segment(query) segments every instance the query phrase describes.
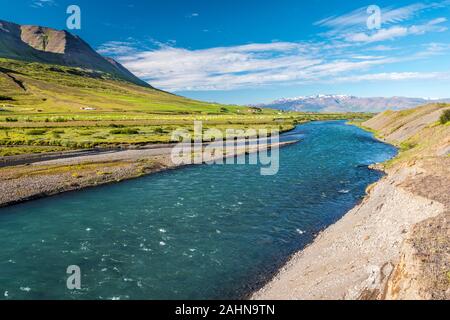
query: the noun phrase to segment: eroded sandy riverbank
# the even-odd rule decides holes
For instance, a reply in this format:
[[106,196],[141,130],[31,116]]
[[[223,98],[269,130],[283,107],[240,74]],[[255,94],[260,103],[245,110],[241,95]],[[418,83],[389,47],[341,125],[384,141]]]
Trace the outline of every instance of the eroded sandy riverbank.
[[368,188],[368,193],[363,202],[350,211],[339,221],[321,233],[311,245],[293,256],[290,260],[267,285],[252,295],[253,299],[450,299],[450,197],[450,156],[450,126],[439,124],[439,117],[446,105],[431,105],[404,112],[385,112],[362,125],[378,132],[386,141],[400,146],[404,149],[397,158],[384,168],[387,174],[382,180]]

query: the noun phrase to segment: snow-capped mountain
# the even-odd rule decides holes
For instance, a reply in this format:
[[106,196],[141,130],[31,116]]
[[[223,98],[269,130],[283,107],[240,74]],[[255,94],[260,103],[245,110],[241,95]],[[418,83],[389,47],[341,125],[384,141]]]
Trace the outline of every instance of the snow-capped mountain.
[[443,102],[450,102],[450,99],[441,99],[435,100],[423,98],[393,97],[359,97],[347,95],[340,95],[321,94],[310,96],[302,96],[291,98],[285,98],[279,99],[267,104],[258,105],[258,107],[263,107],[287,111],[314,112],[380,112],[386,110],[399,110],[411,108],[430,103]]

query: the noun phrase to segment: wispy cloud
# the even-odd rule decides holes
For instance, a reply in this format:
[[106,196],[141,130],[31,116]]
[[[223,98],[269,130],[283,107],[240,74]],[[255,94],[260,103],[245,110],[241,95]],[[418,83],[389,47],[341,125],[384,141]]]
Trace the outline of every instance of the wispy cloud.
[[[152,51],[138,52],[117,58],[133,72],[156,86],[169,90],[224,90],[243,86],[254,85],[275,81],[290,80],[294,70],[299,72],[304,69],[321,63],[320,59],[312,58],[302,52],[307,50],[303,44],[281,42],[277,43],[252,44],[230,47],[220,47],[201,50],[191,50],[164,46]],[[119,46],[120,51],[125,49]]]
[[133,46],[131,42],[123,41],[112,41],[102,44],[97,51],[99,53],[103,55],[126,56],[124,55],[132,54],[136,53],[136,49]]
[[[442,8],[450,4],[450,0],[442,0],[437,2],[425,3],[416,3],[401,7],[387,7],[381,8],[381,13],[382,24],[387,24],[400,23],[410,19],[416,16],[421,12],[425,10]],[[368,16],[367,7],[361,7],[351,12],[341,15],[328,17],[316,22],[315,25],[318,26],[341,30],[358,27],[365,27]]]
[[48,6],[54,6],[56,5],[56,1],[54,0],[33,0],[30,5],[32,7],[36,8],[40,8]]
[[339,77],[333,80],[333,82],[350,82],[373,81],[384,81],[419,80],[427,80],[450,79],[450,72],[392,72],[390,73],[379,73],[356,75],[343,77]]
[[[296,43],[290,42],[258,43],[228,47],[221,47],[199,50],[191,50],[173,47],[165,45],[152,50],[140,51],[126,43],[112,42],[104,45],[100,51],[111,53],[117,50],[116,58],[135,74],[157,87],[171,91],[206,90],[227,90],[293,82],[302,83],[317,81],[360,81],[367,80],[367,77],[355,76],[363,72],[368,72],[374,67],[392,64],[410,59],[420,59],[429,54],[439,54],[449,49],[438,44],[433,44],[421,50],[422,56],[416,55],[391,57],[383,55],[352,54],[348,51],[338,55],[332,47],[327,48],[323,43]],[[400,79],[393,76],[390,80]]]
[[[365,26],[368,16],[367,11],[367,7],[362,7],[349,13],[338,16],[331,16],[316,22],[315,25],[339,30],[357,27]],[[416,3],[408,6],[397,8],[388,7],[384,8],[381,8],[382,16],[381,14],[382,23],[386,24],[402,22],[413,17],[416,14],[422,10],[435,5],[428,5],[421,3]]]
[[385,29],[381,29],[371,34],[369,33],[361,32],[352,34],[348,34],[344,37],[346,41],[355,42],[359,42],[370,43],[384,41],[406,36],[411,35],[422,35],[429,32],[443,32],[447,30],[447,27],[440,25],[448,20],[445,18],[438,18],[428,22],[424,24],[418,25],[413,25],[409,27],[395,26]]
[[368,43],[389,40],[408,35],[415,35],[424,34],[430,32],[441,32],[446,30],[447,28],[439,24],[446,22],[446,18],[439,18],[429,21],[422,22],[421,24],[412,24],[407,22],[413,19],[417,21],[420,14],[450,5],[450,0],[440,0],[442,1],[423,3],[416,3],[401,7],[387,7],[381,8],[381,24],[382,28],[379,30],[371,31],[367,29],[367,20],[369,16],[366,6],[339,16],[331,16],[316,22],[314,25],[329,29],[321,34],[327,38],[336,39],[353,42],[364,42]]
[[200,16],[200,14],[196,12],[192,13],[189,14],[185,16],[188,18],[195,18]]

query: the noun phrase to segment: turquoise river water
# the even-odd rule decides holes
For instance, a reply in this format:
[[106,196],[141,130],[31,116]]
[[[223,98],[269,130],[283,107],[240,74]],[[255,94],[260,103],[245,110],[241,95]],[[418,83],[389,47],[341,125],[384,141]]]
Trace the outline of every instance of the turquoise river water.
[[[214,299],[241,298],[263,283],[295,252],[303,248],[314,239],[314,235],[339,219],[363,197],[367,186],[381,178],[381,173],[367,169],[367,165],[387,160],[396,154],[395,148],[375,140],[371,134],[340,121],[307,123],[284,135],[283,139],[303,139],[300,143],[280,149],[280,172],[274,176],[260,176],[260,167],[248,165],[235,165],[195,166],[161,173],[113,185],[103,186],[25,203],[0,210],[0,299]],[[70,291],[66,288],[67,268],[72,264],[81,268],[81,290]]]

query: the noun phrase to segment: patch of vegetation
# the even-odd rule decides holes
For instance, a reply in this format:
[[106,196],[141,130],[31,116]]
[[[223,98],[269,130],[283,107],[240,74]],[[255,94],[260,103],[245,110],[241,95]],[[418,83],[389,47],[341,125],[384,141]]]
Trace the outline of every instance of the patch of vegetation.
[[450,109],[448,109],[444,111],[440,118],[440,123],[444,125],[445,124],[447,124],[450,120]]
[[123,128],[126,126],[119,124],[109,124],[109,127],[116,128]]
[[47,147],[27,146],[20,146],[16,147],[0,147],[0,156],[4,157],[8,156],[12,156],[24,154],[37,154],[51,152],[66,151],[67,149],[63,147]]
[[111,134],[118,135],[118,134],[125,135],[134,135],[139,134],[139,130],[138,129],[128,128],[122,128],[118,129],[115,129],[110,131]]
[[155,129],[154,128],[154,133],[157,134],[164,134],[165,132],[163,128],[159,127]]
[[400,147],[401,151],[407,151],[412,149],[416,147],[417,145],[416,143],[407,141],[402,143],[401,142]]
[[90,136],[94,134],[94,132],[92,131],[82,131],[78,133],[80,136]]
[[37,136],[45,134],[48,131],[45,129],[34,129],[27,131],[27,135],[30,135]]
[[55,122],[68,122],[69,120],[63,117],[57,117],[55,118],[51,118],[50,121]]

